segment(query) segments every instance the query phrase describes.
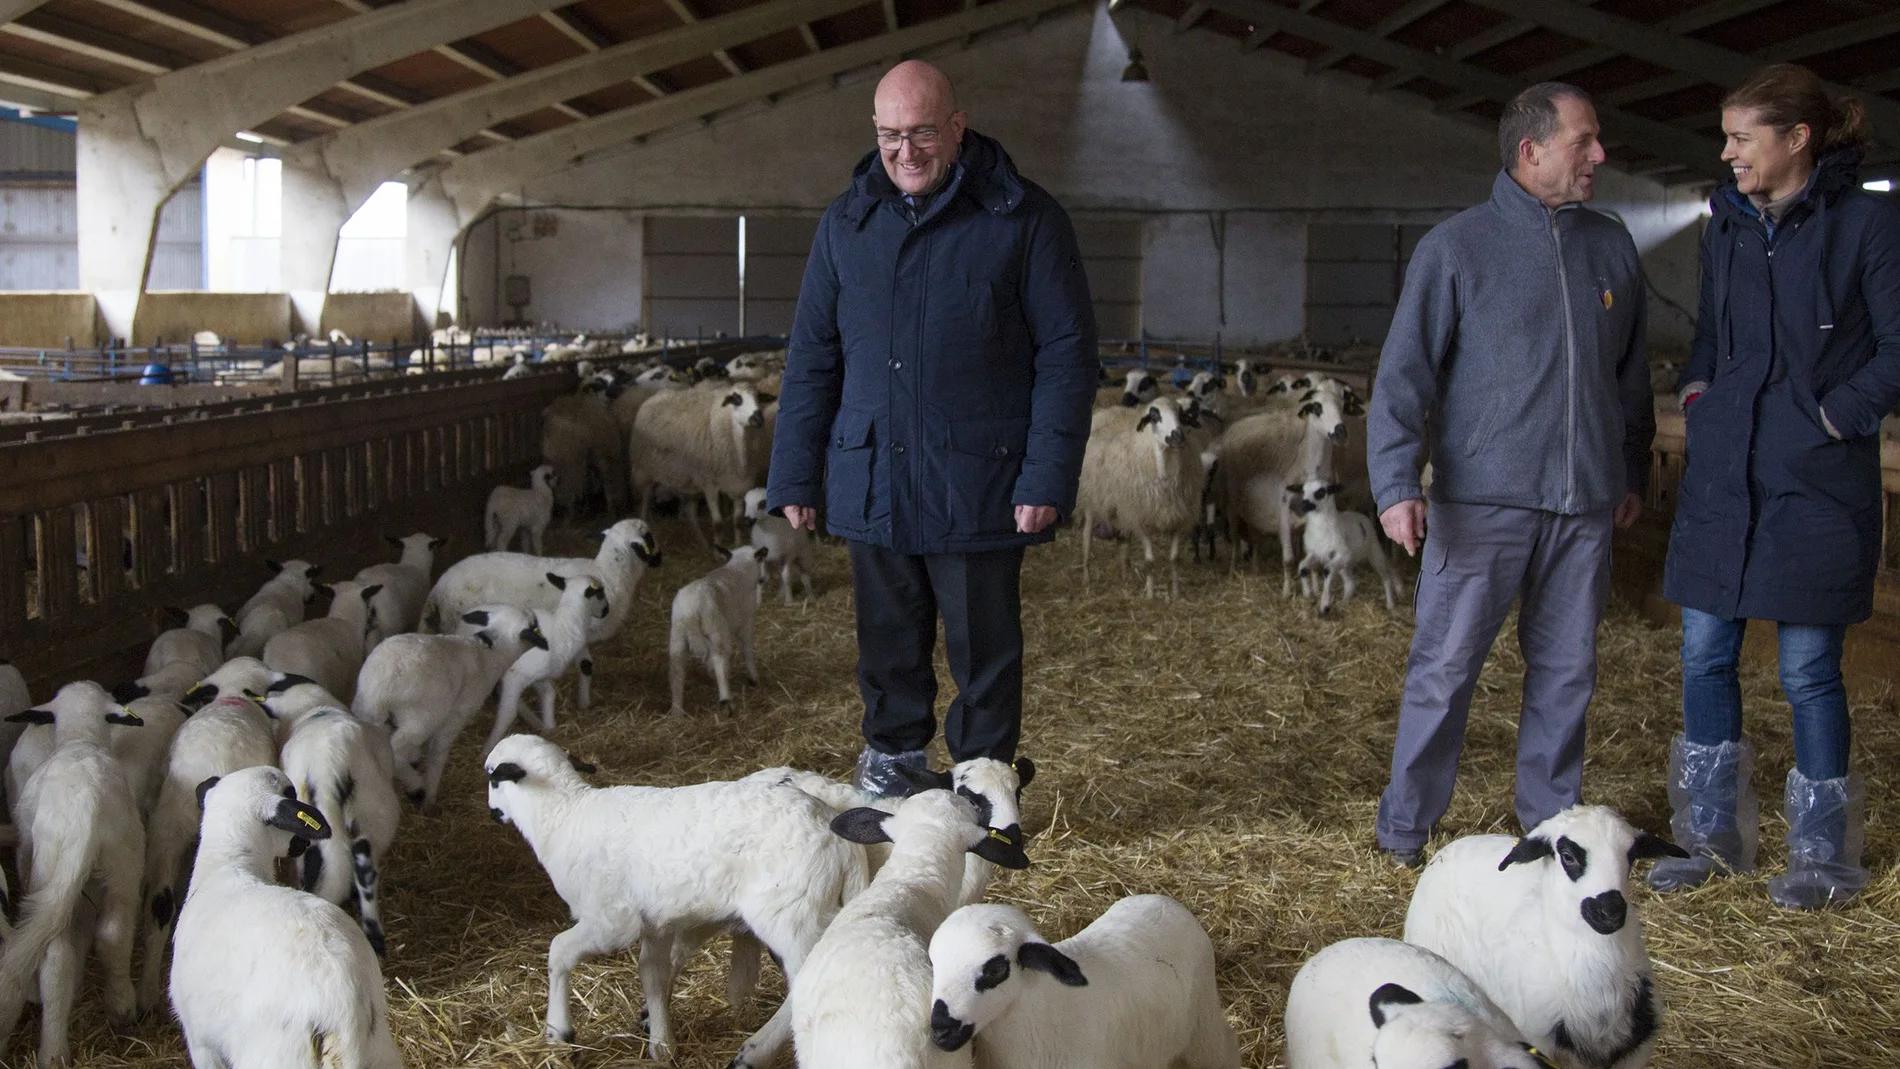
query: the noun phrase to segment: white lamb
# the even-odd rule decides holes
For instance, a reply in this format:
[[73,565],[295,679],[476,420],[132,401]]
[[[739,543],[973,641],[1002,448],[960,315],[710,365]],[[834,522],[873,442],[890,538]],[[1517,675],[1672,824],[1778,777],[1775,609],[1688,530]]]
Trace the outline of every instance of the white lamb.
[[[137,687],[125,688],[111,696],[141,722],[141,726],[115,728],[107,733],[107,746],[120,765],[137,804],[142,822],[152,813],[163,776],[171,740],[189,714],[168,694],[144,694]],[[20,797],[25,784],[55,750],[55,727],[43,723],[25,727],[9,753],[5,785],[10,799]]]
[[360,674],[351,714],[390,731],[396,781],[420,810],[432,810],[453,742],[478,713],[507,670],[527,649],[546,646],[532,611],[497,605],[471,610],[462,619],[479,629],[464,635],[395,635],[370,653]]
[[[1172,398],[1157,398],[1139,409],[1106,409],[1095,412],[1081,470],[1077,501],[1081,529],[1084,577],[1087,582],[1094,525],[1099,521],[1140,540],[1148,567],[1144,593],[1153,597],[1154,540],[1167,538],[1171,593],[1179,594],[1178,558],[1182,540],[1193,531],[1199,515],[1205,473],[1200,457],[1191,449],[1179,406]],[[1126,567],[1127,545],[1122,556]]]
[[[196,787],[206,779],[256,765],[269,765],[278,758],[273,726],[261,706],[247,697],[226,694],[192,715],[174,736],[166,772],[146,835],[144,861],[146,931],[138,994],[141,1013],[156,1005],[162,993],[165,955],[177,909],[190,868],[193,845],[198,836],[200,811]],[[257,687],[260,694],[268,682]]]
[[[639,515],[647,517],[656,485],[701,494],[713,524],[723,522],[722,493],[737,502],[758,483],[754,469],[759,443],[770,441],[766,407],[777,398],[757,392],[751,385],[742,383],[720,390],[681,390],[656,394],[638,411],[629,440],[631,486],[640,501]],[[697,527],[696,514],[688,502],[686,511]]]
[[269,639],[282,631],[303,621],[307,604],[314,596],[314,580],[321,568],[301,560],[291,560],[280,564],[274,561],[265,561],[275,574],[240,609],[236,618],[241,633],[226,649],[227,656],[258,656]]
[[169,991],[193,1064],[201,1069],[400,1069],[402,1063],[390,1033],[384,983],[373,951],[355,924],[336,906],[314,895],[275,884],[275,860],[330,837],[332,831],[319,811],[291,796],[290,778],[273,767],[251,767],[202,784],[203,838],[180,917]]
[[1434,856],[1421,875],[1406,916],[1405,940],[1438,953],[1484,990],[1532,1042],[1568,1069],[1639,1069],[1649,1061],[1662,1011],[1654,990],[1642,926],[1629,904],[1630,869],[1637,859],[1687,855],[1671,842],[1635,829],[1611,808],[1574,805],[1543,822],[1518,841],[1502,835],[1469,836],[1450,843]]
[[755,488],[745,493],[743,518],[751,524],[750,545],[767,550],[765,561],[767,569],[777,565],[780,569],[781,600],[784,605],[792,605],[792,579],[795,570],[803,585],[807,605],[814,599],[813,576],[814,541],[812,532],[794,527],[784,517],[771,515],[766,509],[767,491],[763,488]]
[[768,551],[762,547],[728,553],[725,565],[681,587],[673,601],[668,649],[672,715],[684,716],[683,698],[688,655],[704,663],[716,681],[721,713],[731,710],[728,664],[735,647],[743,660],[749,681],[756,686],[759,682],[754,641],[756,612],[764,582],[764,564]]
[[590,706],[590,685],[593,667],[585,636],[590,623],[606,616],[611,609],[601,582],[590,578],[569,580],[555,573],[548,573],[545,580],[562,593],[554,612],[535,610],[535,625],[543,641],[524,651],[502,676],[495,724],[484,748],[484,754],[493,749],[516,718],[523,693],[531,686],[538,696],[541,727],[544,732],[552,732],[554,725],[555,681],[577,667],[576,703],[583,712]]
[[180,701],[187,708],[193,710],[199,709],[220,697],[243,697],[262,694],[270,683],[278,677],[277,673],[255,657],[233,657],[187,690]]
[[380,861],[394,841],[400,818],[400,805],[393,779],[393,758],[388,730],[356,718],[323,688],[294,676],[272,683],[262,703],[276,721],[281,743],[281,768],[295,786],[299,798],[317,808],[332,828],[333,836],[306,852],[302,857],[301,888],[343,908],[355,899],[364,935],[379,957],[386,956],[386,946],[381,918]]
[[1345,487],[1325,479],[1313,479],[1297,487],[1288,485],[1288,493],[1297,494],[1287,507],[1295,514],[1305,518],[1305,555],[1298,566],[1303,590],[1310,598],[1318,586],[1320,615],[1330,613],[1333,580],[1337,575],[1343,579],[1342,603],[1351,600],[1355,592],[1354,570],[1360,563],[1369,564],[1381,580],[1387,609],[1392,610],[1399,584],[1395,569],[1384,548],[1372,518],[1358,511],[1342,511],[1338,506],[1338,496]]
[[828,1069],[909,1069],[972,1065],[969,1052],[945,1053],[929,1044],[931,968],[927,947],[932,934],[954,908],[964,869],[962,855],[972,850],[996,864],[1015,869],[1028,867],[1021,847],[980,825],[972,803],[946,790],[928,790],[906,799],[894,814],[871,808],[852,809],[833,818],[830,826],[841,837],[860,844],[892,843],[890,856],[868,888],[845,903],[789,985],[798,1063]]
[[[502,740],[486,758],[489,806],[496,819],[519,828],[574,917],[576,926],[556,936],[549,947],[549,1006],[545,1033],[552,1040],[573,1042],[568,983],[579,961],[640,944],[639,964],[649,1027],[651,1057],[668,1060],[673,1042],[668,1006],[673,980],[672,943],[681,933],[737,920],[773,951],[792,982],[842,902],[859,893],[865,882],[862,854],[829,833],[830,812],[815,799],[789,787],[758,783],[709,783],[675,788],[591,787],[563,749],[537,736],[515,735]],[[755,1068],[767,1064],[785,1042],[791,1013],[789,1002],[740,1048],[730,1065]]]
[[357,583],[381,588],[370,600],[372,619],[365,643],[366,651],[392,635],[414,631],[418,626],[424,602],[430,589],[435,551],[446,544],[446,540],[418,532],[401,538],[386,536],[385,541],[401,549],[400,561],[373,565],[360,570],[354,578]]
[[530,472],[530,486],[526,489],[509,486],[497,486],[492,490],[485,507],[485,544],[488,551],[509,550],[518,531],[521,535],[524,549],[535,556],[543,554],[543,535],[551,520],[554,499],[553,488],[558,478],[552,465],[542,463]]
[[1052,947],[1019,909],[999,904],[969,904],[951,913],[930,939],[929,956],[933,970],[932,1041],[942,1051],[956,1051],[973,1042],[977,1061],[990,1069],[1150,1069],[1174,1065],[1190,1069],[1239,1069],[1241,1056],[1216,985],[1214,945],[1191,912],[1170,897],[1144,894],[1120,899],[1082,931]]
[[42,1011],[36,1063],[43,1069],[69,1063],[68,1030],[88,936],[103,970],[107,1015],[114,1026],[130,1022],[137,1008],[130,973],[145,841],[137,803],[120,765],[108,749],[107,734],[110,724],[141,725],[95,682],[68,683],[46,707],[13,714],[16,722],[54,724],[55,752],[23,786],[13,808],[24,893],[20,924],[0,952],[0,1058],[24,1007],[35,972]]
[[661,566],[661,553],[646,521],[625,518],[603,531],[603,544],[594,558],[557,558],[500,552],[471,555],[447,569],[435,585],[423,612],[425,628],[438,632],[451,631],[464,614],[484,605],[507,605],[551,611],[559,604],[560,593],[545,581],[549,571],[567,578],[584,577],[600,581],[608,598],[609,615],[589,624],[588,643],[604,643],[617,633],[634,603],[636,590],[647,569]]
[[366,654],[368,636],[376,621],[371,603],[381,588],[379,584],[367,586],[354,581],[340,581],[328,587],[333,599],[327,616],[302,622],[270,638],[260,657],[271,670],[308,677],[347,702],[353,694],[357,676]]
[[225,660],[224,646],[239,635],[237,624],[216,605],[207,603],[196,606],[187,611],[169,607],[164,610],[177,626],[159,634],[149,648],[142,674],[154,674],[175,663],[187,663],[196,667],[197,677],[201,678],[215,671]]
[[1292,982],[1285,1009],[1286,1069],[1439,1069],[1462,1062],[1470,1069],[1555,1069],[1525,1039],[1508,1016],[1462,972],[1430,950],[1389,938],[1355,938],[1332,944],[1308,959]]

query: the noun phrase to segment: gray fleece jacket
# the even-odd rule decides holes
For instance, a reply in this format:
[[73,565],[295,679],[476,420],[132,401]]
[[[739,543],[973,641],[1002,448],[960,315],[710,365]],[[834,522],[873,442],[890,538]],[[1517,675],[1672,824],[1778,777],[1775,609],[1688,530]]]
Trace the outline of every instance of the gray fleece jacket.
[[1615,506],[1627,492],[1644,492],[1655,423],[1645,344],[1646,300],[1638,254],[1629,232],[1617,221],[1574,203],[1550,210],[1501,171],[1489,200],[1434,227],[1417,246],[1380,360],[1368,414],[1368,465],[1378,509],[1420,496],[1420,454],[1430,442],[1433,500],[1521,507],[1575,515]]

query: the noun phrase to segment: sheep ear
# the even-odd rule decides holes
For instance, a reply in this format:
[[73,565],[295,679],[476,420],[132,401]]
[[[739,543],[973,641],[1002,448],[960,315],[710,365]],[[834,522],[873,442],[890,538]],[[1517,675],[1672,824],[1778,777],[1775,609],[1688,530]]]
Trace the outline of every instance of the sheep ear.
[[446,536],[441,538],[431,538],[429,544],[430,550],[440,549],[448,543]]
[[1029,757],[1017,757],[1012,763],[1012,767],[1017,773],[1019,777],[1019,788],[1026,787],[1032,782],[1035,777],[1037,770],[1035,763]]
[[266,558],[265,563],[273,574],[281,573],[283,570],[283,566],[280,562]]
[[537,623],[530,626],[521,633],[522,641],[533,647],[545,650],[549,649],[549,643]]
[[362,600],[367,603],[378,593],[383,589],[383,584],[376,584],[363,589],[361,593]]
[[714,554],[722,563],[730,561],[733,555],[731,550],[726,547],[715,544],[712,547]]
[[1553,846],[1548,839],[1536,836],[1527,836],[1518,840],[1511,850],[1499,864],[1498,870],[1503,871],[1514,864],[1531,862],[1552,856],[1554,852]]
[[114,700],[122,705],[129,704],[133,701],[147,696],[151,693],[149,688],[135,681],[119,684],[110,692]]
[[595,774],[598,770],[597,766],[569,754],[568,759],[570,766],[575,772],[583,774]]
[[307,579],[315,579],[322,571],[322,565],[311,565],[306,568],[305,574]]
[[1371,1019],[1376,1027],[1383,1027],[1387,1019],[1387,1008],[1392,1006],[1418,1004],[1424,1001],[1419,995],[1397,983],[1385,983],[1371,994],[1368,1005]]
[[199,808],[203,809],[205,797],[209,790],[219,782],[221,777],[217,776],[211,776],[198,784],[195,790],[196,798]]
[[986,830],[985,837],[967,851],[1000,867],[1015,870],[1022,870],[1030,867],[1030,860],[1019,844],[1001,830],[991,828]]
[[883,823],[891,814],[870,807],[859,807],[840,812],[830,822],[831,830],[844,839],[862,845],[868,845],[892,842],[883,827]]
[[167,620],[181,626],[188,624],[190,617],[188,611],[172,606],[166,606],[162,608]]
[[546,576],[547,581],[557,589],[561,590],[565,590],[566,586],[566,578],[556,573],[548,572]]
[[476,609],[464,613],[461,618],[463,622],[479,626],[486,626],[489,621],[489,613],[485,610]]
[[384,538],[385,542],[393,546],[402,547],[404,546],[403,540],[395,536],[385,535]]
[[504,782],[519,782],[527,775],[526,771],[520,766],[512,762],[505,762],[496,766],[488,771],[489,785],[494,786]]
[[272,816],[266,823],[273,827],[289,832],[300,839],[313,840],[328,839],[331,835],[331,828],[318,809],[303,802],[287,798],[278,800]]
[[1018,963],[1024,968],[1043,972],[1054,977],[1065,986],[1076,987],[1087,986],[1088,981],[1075,961],[1047,943],[1027,942],[1018,950]]
[[1159,422],[1159,416],[1157,411],[1151,408],[1139,419],[1135,429],[1139,430],[1144,429],[1148,426]]
[[1688,852],[1675,843],[1642,830],[1637,836],[1630,850],[1630,861],[1667,857],[1686,858],[1690,856]]
[[487,648],[492,649],[494,645],[494,636],[492,632],[484,630],[475,633],[472,637],[479,641]]
[[1335,496],[1341,494],[1345,488],[1342,484],[1334,483],[1330,483],[1325,487],[1327,494]]
[[279,694],[300,685],[309,684],[315,684],[314,680],[306,676],[286,672],[282,677],[270,683],[267,687],[265,694]]
[[762,546],[756,548],[753,555],[755,560],[763,562],[770,552],[767,547]]
[[735,392],[726,396],[721,403],[722,406],[741,406],[743,402],[742,396],[739,393]]
[[757,394],[757,399],[762,406],[772,404],[778,400],[778,396],[774,394],[766,393]]
[[1287,493],[1298,496],[1303,495],[1304,491],[1303,485],[1299,484],[1287,484],[1286,489]]
[[37,724],[52,724],[56,720],[52,710],[34,708],[22,711],[4,718],[7,723]]
[[1298,411],[1298,414],[1303,417],[1319,417],[1322,413],[1322,406],[1316,402],[1310,402],[1302,405]]

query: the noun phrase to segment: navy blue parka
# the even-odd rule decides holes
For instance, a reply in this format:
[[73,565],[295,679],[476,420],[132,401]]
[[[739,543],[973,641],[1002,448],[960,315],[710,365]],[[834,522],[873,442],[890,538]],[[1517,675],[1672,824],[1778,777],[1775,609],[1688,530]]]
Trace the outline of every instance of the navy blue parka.
[[850,189],[829,206],[818,227],[803,280],[781,390],[768,489],[768,507],[824,505],[826,526],[835,535],[912,555],[973,552],[1050,541],[1052,529],[1030,536],[1015,531],[1014,505],[1055,506],[1064,516],[1072,512],[1098,375],[1097,335],[1088,288],[1070,219],[1049,193],[1020,176],[996,141],[966,130],[956,166],[921,211],[905,202],[873,150],[856,165]]
[[1810,625],[1851,624],[1870,617],[1882,524],[1880,425],[1900,399],[1900,207],[1858,188],[1858,152],[1840,149],[1823,156],[1804,196],[1772,227],[1731,181],[1716,190],[1702,246],[1702,284],[1695,344],[1680,382],[1708,384],[1686,411],[1686,461],[1665,570],[1664,593],[1670,601],[1727,619],[1759,619]]

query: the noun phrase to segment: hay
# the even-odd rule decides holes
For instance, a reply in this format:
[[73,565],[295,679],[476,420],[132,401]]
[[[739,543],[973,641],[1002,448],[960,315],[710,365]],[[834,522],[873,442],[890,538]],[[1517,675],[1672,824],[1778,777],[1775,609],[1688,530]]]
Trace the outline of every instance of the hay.
[[[1083,591],[1074,539],[1031,553],[1024,591],[1028,652],[1025,744],[1043,772],[1025,797],[1035,868],[999,880],[992,896],[1023,905],[1051,937],[1067,936],[1125,893],[1160,892],[1179,898],[1205,922],[1219,951],[1220,981],[1249,1066],[1279,1065],[1285,989],[1304,958],[1329,942],[1361,934],[1398,935],[1415,876],[1378,858],[1370,839],[1377,795],[1384,783],[1410,624],[1364,597],[1325,623],[1279,595],[1279,577],[1184,566],[1184,599],[1148,602],[1110,565]],[[1762,883],[1780,868],[1779,778],[1792,760],[1788,721],[1768,666],[1751,665],[1744,680],[1748,721],[1761,752],[1764,874],[1669,898],[1638,892],[1666,1011],[1657,1065],[1900,1065],[1900,889],[1893,824],[1900,737],[1888,692],[1857,704],[1856,765],[1869,775],[1868,853],[1875,884],[1849,909],[1805,916],[1771,906]],[[385,920],[394,949],[386,969],[395,1032],[410,1066],[620,1066],[640,1059],[638,974],[631,955],[584,966],[575,975],[575,1019],[585,1049],[573,1055],[542,1043],[547,940],[566,924],[565,910],[516,833],[487,820],[476,752],[486,728],[478,724],[458,746],[437,817],[408,817],[386,870]],[[665,608],[675,587],[709,567],[679,525],[660,523],[668,564],[648,577],[627,633],[597,655],[596,709],[576,716],[563,692],[557,740],[601,764],[603,781],[681,784],[783,763],[844,775],[860,747],[848,571],[840,548],[819,551],[820,600],[810,609],[780,607],[773,581],[759,621],[763,687],[742,692],[728,721],[715,723],[710,681],[691,676],[684,723],[666,719]],[[1676,638],[1619,611],[1603,633],[1600,688],[1590,741],[1587,790],[1653,830],[1667,827],[1661,774],[1677,715]],[[1478,688],[1458,797],[1444,824],[1444,836],[1511,830],[1512,753],[1521,658],[1507,629]],[[784,989],[771,968],[760,1004],[733,1011],[723,1001],[723,943],[718,943],[683,976],[673,1004],[680,1067],[722,1067]],[[107,1034],[89,993],[74,1025],[79,1064],[116,1068],[184,1065],[174,1025],[150,1020],[125,1037]],[[557,551],[591,553],[576,531],[560,531]]]

